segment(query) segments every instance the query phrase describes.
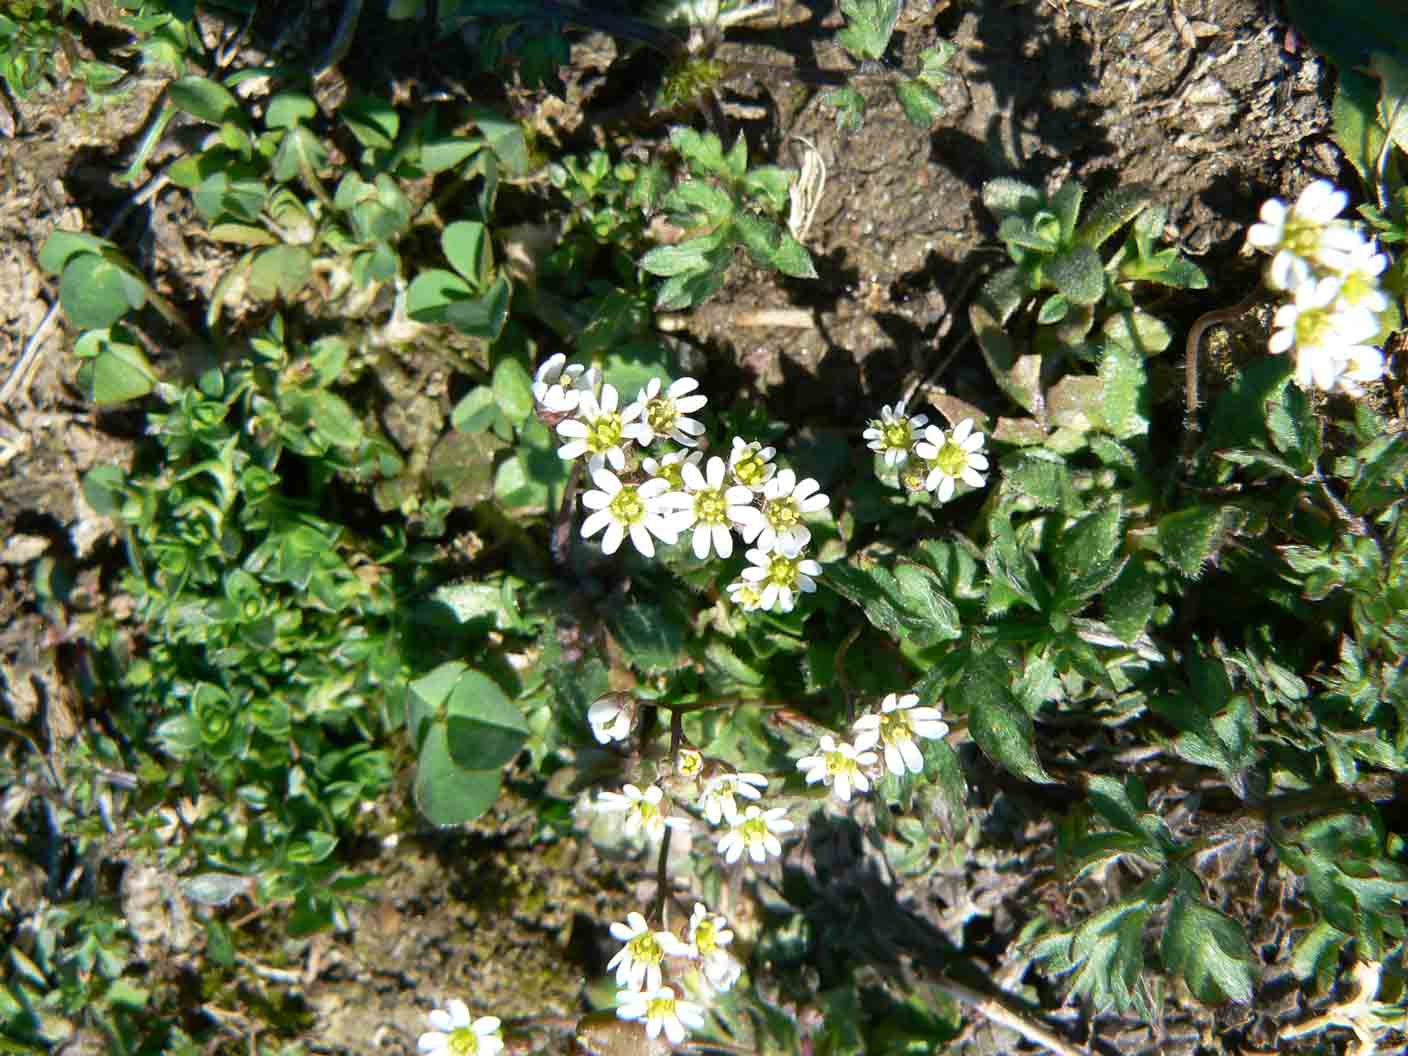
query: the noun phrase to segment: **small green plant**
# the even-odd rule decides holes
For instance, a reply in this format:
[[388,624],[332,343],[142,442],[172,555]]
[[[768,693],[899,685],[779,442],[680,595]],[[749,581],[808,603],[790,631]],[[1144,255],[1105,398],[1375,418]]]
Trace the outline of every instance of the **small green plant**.
[[[847,20],[847,25],[837,33],[836,39],[860,66],[862,74],[885,58],[904,0],[842,0],[841,9]],[[920,53],[920,70],[911,76],[902,74],[894,79],[893,89],[907,119],[918,127],[928,130],[944,108],[937,91],[950,75],[946,68],[956,50],[956,45],[946,40]],[[855,86],[848,86],[825,93],[822,100],[837,110],[836,127],[855,130],[863,125],[866,108],[866,98]]]

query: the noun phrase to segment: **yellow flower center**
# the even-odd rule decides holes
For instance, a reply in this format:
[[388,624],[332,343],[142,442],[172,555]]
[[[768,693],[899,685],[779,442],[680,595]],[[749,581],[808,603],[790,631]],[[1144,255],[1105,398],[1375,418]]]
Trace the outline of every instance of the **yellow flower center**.
[[938,469],[946,476],[955,478],[959,477],[968,466],[968,454],[957,444],[949,439],[930,461],[931,466]]
[[900,477],[901,484],[909,491],[918,491],[924,489],[929,469],[924,465],[910,464],[901,470]]
[[908,450],[912,440],[912,433],[908,420],[897,420],[885,424],[881,431],[884,445],[889,448],[899,450]]
[[669,483],[671,490],[680,490],[683,486],[682,467],[683,463],[679,461],[660,464],[655,475]]
[[1357,304],[1375,289],[1375,284],[1366,274],[1355,272],[1347,275],[1344,279],[1339,295],[1350,304]]
[[723,493],[716,489],[707,489],[696,493],[694,501],[694,505],[697,522],[708,525],[723,525],[727,523],[727,505]]
[[1314,309],[1301,313],[1297,318],[1295,324],[1295,334],[1296,344],[1303,348],[1316,346],[1322,343],[1329,334],[1331,327],[1330,313],[1324,309]]
[[758,816],[745,820],[740,827],[741,835],[747,845],[761,844],[765,841],[769,833],[765,818]]
[[468,1026],[457,1028],[448,1035],[448,1050],[455,1056],[473,1056],[480,1051],[479,1036]]
[[855,769],[855,764],[853,760],[848,758],[840,751],[833,751],[824,753],[827,774],[833,776]]
[[632,960],[641,963],[648,964],[659,964],[663,959],[663,950],[652,933],[647,931],[629,941],[628,948]]
[[1321,224],[1312,221],[1288,216],[1283,233],[1282,246],[1297,256],[1308,257],[1314,254],[1320,243]]
[[666,997],[653,997],[647,1003],[647,1020],[657,1020],[673,1018],[676,1013],[676,1000],[673,995]]
[[634,525],[644,519],[646,508],[638,493],[638,488],[631,486],[625,486],[610,500],[609,509],[614,519],[625,525]]
[[695,946],[701,955],[707,955],[715,951],[719,948],[717,940],[717,930],[712,920],[704,919],[695,931]]
[[799,575],[798,562],[783,555],[775,554],[770,557],[766,581],[781,588],[792,588],[795,584]]
[[795,501],[791,497],[770,501],[764,511],[765,518],[770,527],[779,535],[786,534],[799,524],[801,520],[801,512]]
[[768,463],[759,456],[758,452],[754,451],[739,459],[733,467],[733,472],[736,479],[745,486],[754,487],[760,484],[765,480]]
[[604,412],[592,421],[586,439],[588,450],[595,454],[603,454],[610,449],[619,445],[623,434],[623,425],[620,415],[615,412]]
[[645,413],[646,422],[655,434],[668,435],[675,427],[679,414],[673,400],[666,397],[661,397],[650,401],[647,405]]
[[[752,607],[759,605],[762,597],[761,590],[754,584],[750,582],[745,584],[735,595],[737,603],[743,606]],[[731,786],[721,785],[719,790],[720,794],[731,792]]]
[[683,776],[690,777],[696,776],[703,768],[703,757],[699,752],[691,750],[684,750],[679,753],[678,764],[679,771]]

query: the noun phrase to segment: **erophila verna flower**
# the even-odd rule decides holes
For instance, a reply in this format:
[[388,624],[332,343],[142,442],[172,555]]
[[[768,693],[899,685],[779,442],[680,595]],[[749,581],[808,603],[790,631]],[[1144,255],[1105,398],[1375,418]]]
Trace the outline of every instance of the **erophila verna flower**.
[[658,478],[666,480],[670,486],[670,491],[680,491],[684,488],[683,465],[687,463],[697,465],[703,460],[703,451],[678,451],[665,454],[659,460],[649,456],[642,460],[642,467],[647,475],[652,478]]
[[675,769],[677,774],[684,778],[691,779],[698,777],[702,772],[704,767],[704,756],[695,749],[685,748],[680,750],[676,757]]
[[420,1034],[416,1045],[420,1053],[435,1056],[495,1056],[504,1050],[504,1044],[499,1033],[501,1021],[495,1017],[472,1018],[465,1003],[458,999],[450,999],[443,1010],[437,1009],[429,1012],[427,1018],[433,1030]]
[[694,447],[705,430],[704,424],[686,415],[705,407],[708,398],[701,394],[689,395],[700,385],[696,379],[685,377],[672,382],[662,396],[660,379],[652,378],[632,406],[636,409],[633,422],[625,428],[626,435],[642,446],[648,446],[658,437],[666,437],[686,447]]
[[685,463],[680,467],[685,491],[672,493],[667,501],[676,509],[669,519],[673,528],[682,533],[692,528],[692,547],[695,557],[703,561],[712,550],[721,558],[729,558],[733,551],[732,526],[749,511],[753,511],[751,490],[740,485],[725,486],[726,467],[721,457],[710,457],[703,473],[695,464]]
[[625,945],[608,961],[607,970],[615,970],[616,984],[634,990],[646,989],[655,990],[660,987],[662,978],[662,964],[666,956],[691,956],[692,949],[669,931],[651,931],[643,915],[638,912],[630,912],[625,923],[613,923],[610,927],[611,935]]
[[918,774],[923,772],[923,757],[915,738],[933,739],[945,736],[949,729],[936,708],[918,706],[918,694],[899,695],[891,693],[882,699],[880,712],[863,716],[855,721],[852,728],[855,733],[854,743],[857,750],[862,751],[882,745],[886,768],[898,777],[907,771]]
[[1316,268],[1337,269],[1361,238],[1350,224],[1336,219],[1348,203],[1348,195],[1326,180],[1318,180],[1305,187],[1292,207],[1288,207],[1279,199],[1273,198],[1264,203],[1260,212],[1261,222],[1253,225],[1248,232],[1249,244],[1274,255],[1270,267],[1270,282],[1277,289],[1292,290],[1313,276]]
[[825,734],[820,739],[818,753],[798,759],[798,769],[802,771],[808,784],[821,783],[830,786],[834,794],[843,802],[849,802],[853,789],[862,793],[870,790],[870,782],[864,770],[877,762],[876,753],[869,751],[858,751],[856,747],[845,741],[837,742],[831,734]]
[[[1339,280],[1327,277],[1306,282],[1295,288],[1293,301],[1280,307],[1275,314],[1269,348],[1272,353],[1283,353],[1294,348],[1296,355],[1296,382],[1303,388],[1315,387],[1327,391],[1334,390],[1345,376],[1364,373],[1363,366],[1380,355],[1365,343],[1377,335],[1380,326],[1371,312],[1345,306],[1339,298]],[[1351,371],[1351,361],[1361,366],[1360,371]],[[1375,380],[1377,374],[1362,380]]]
[[739,814],[735,796],[750,800],[758,800],[768,784],[768,779],[761,773],[720,773],[707,780],[701,793],[699,802],[709,823],[716,826],[725,820],[731,825]]
[[762,607],[762,599],[764,587],[761,582],[752,582],[743,578],[739,578],[728,584],[726,589],[731,602],[737,605],[745,611],[753,611]]
[[940,503],[952,499],[959,479],[973,488],[980,488],[986,483],[981,471],[988,469],[988,459],[981,452],[984,442],[984,434],[972,432],[973,420],[965,418],[957,424],[947,438],[942,430],[932,424],[925,429],[922,441],[915,445],[915,454],[926,462],[929,472],[924,485],[928,491],[936,491]]
[[569,441],[558,448],[558,452],[561,458],[573,459],[585,454],[590,455],[589,468],[594,470],[608,464],[618,472],[624,469],[625,463],[623,440],[629,439],[625,432],[626,427],[641,411],[637,404],[618,411],[619,395],[612,385],[604,384],[599,399],[588,392],[582,393],[577,410],[577,416],[560,421],[555,430]]
[[627,535],[640,553],[647,557],[655,555],[654,537],[672,545],[678,538],[678,530],[669,517],[670,509],[662,499],[668,492],[668,484],[660,478],[654,478],[637,485],[625,484],[609,469],[599,468],[592,471],[592,479],[598,488],[584,492],[582,499],[583,505],[593,512],[586,517],[581,528],[582,538],[589,538],[605,528],[602,544],[603,552],[613,554]]
[[658,840],[663,837],[666,827],[677,828],[689,828],[688,819],[666,816],[662,789],[654,784],[643,791],[635,784],[625,784],[621,793],[600,792],[597,801],[598,809],[609,811],[621,811],[625,813],[624,830],[629,837],[643,831],[650,840]]
[[597,371],[578,364],[567,365],[565,354],[559,353],[550,357],[539,367],[532,386],[532,392],[536,402],[543,409],[554,414],[569,414],[577,409],[583,395],[593,393],[599,376]]
[[763,488],[765,502],[762,509],[750,506],[740,511],[737,523],[745,541],[763,551],[782,550],[789,544],[799,548],[810,542],[811,534],[802,519],[805,514],[816,513],[829,505],[829,498],[820,492],[816,479],[808,478],[798,481],[793,470],[786,469],[779,472]]
[[750,489],[757,494],[761,494],[767,484],[775,475],[777,468],[772,460],[776,452],[774,447],[766,447],[756,441],[748,442],[735,435],[729,457],[729,469],[735,482]]
[[880,417],[869,422],[863,436],[868,442],[869,449],[882,455],[886,466],[895,467],[902,465],[909,459],[913,446],[918,439],[922,430],[928,423],[927,415],[908,416],[904,400],[895,405],[882,407]]
[[737,960],[724,949],[734,940],[733,932],[727,928],[727,922],[722,915],[711,915],[703,903],[695,903],[689,924],[688,937],[695,954],[700,960],[706,977],[717,990],[729,990],[742,972]]
[[790,832],[795,828],[794,823],[785,818],[786,808],[780,807],[763,811],[755,805],[749,805],[741,816],[736,817],[718,843],[718,851],[724,855],[726,863],[734,864],[746,850],[753,863],[762,864],[768,856],[781,857],[782,847],[778,834]]
[[634,699],[623,693],[609,693],[594,701],[589,707],[587,718],[594,737],[601,744],[625,740],[629,735],[634,718]]
[[681,998],[671,986],[659,986],[642,991],[638,988],[620,995],[621,1003],[617,1010],[617,1016],[624,1020],[645,1022],[647,1036],[654,1040],[663,1032],[673,1046],[683,1042],[689,1030],[696,1030],[704,1026],[704,1009],[699,1004]]
[[[814,560],[801,558],[800,547],[788,540],[771,553],[761,549],[750,549],[745,553],[750,565],[742,570],[741,577],[746,584],[752,584],[758,592],[755,608],[788,612],[793,609],[798,593],[812,593],[816,590],[815,577],[822,573],[821,566]],[[734,600],[748,608],[744,588],[736,592],[730,584],[729,591]]]

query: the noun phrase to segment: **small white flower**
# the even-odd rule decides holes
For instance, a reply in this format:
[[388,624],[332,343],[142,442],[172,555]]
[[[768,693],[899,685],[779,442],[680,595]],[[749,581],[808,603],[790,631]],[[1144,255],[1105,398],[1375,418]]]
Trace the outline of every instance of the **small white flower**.
[[1339,280],[1328,277],[1305,282],[1296,288],[1293,301],[1278,308],[1273,319],[1274,331],[1269,342],[1270,352],[1279,354],[1296,349],[1296,382],[1303,388],[1315,387],[1327,391],[1332,391],[1349,369],[1351,361],[1363,364],[1374,358],[1366,342],[1377,335],[1379,326],[1372,312],[1346,307],[1339,299]]
[[605,528],[602,547],[605,554],[614,554],[628,533],[635,548],[646,557],[653,556],[655,550],[653,537],[669,544],[677,542],[679,532],[669,517],[670,509],[662,499],[667,493],[668,483],[656,477],[639,485],[625,485],[610,469],[598,468],[591,473],[598,489],[586,491],[582,497],[583,505],[593,512],[586,517],[581,528],[582,538],[588,538]]
[[617,1009],[617,1015],[620,1019],[632,1021],[646,1021],[646,1035],[653,1040],[663,1032],[672,1045],[683,1043],[688,1031],[700,1029],[704,1024],[704,1010],[701,1005],[681,998],[671,986],[658,986],[642,992],[638,987],[618,995],[621,1003]]
[[587,392],[582,393],[577,410],[578,417],[565,419],[557,424],[556,431],[568,441],[557,449],[559,456],[566,459],[574,459],[584,454],[590,455],[589,468],[594,470],[608,464],[618,472],[624,469],[625,463],[623,440],[629,439],[625,430],[639,413],[639,407],[634,405],[618,411],[619,396],[613,385],[602,385],[600,399]]
[[739,578],[728,584],[726,589],[731,601],[745,611],[755,611],[762,606],[764,586],[760,581],[756,583],[745,579]]
[[720,457],[711,457],[702,473],[696,465],[685,463],[681,468],[685,491],[672,493],[670,500],[676,511],[671,517],[671,524],[680,533],[692,528],[692,547],[695,557],[702,560],[708,557],[711,549],[722,559],[730,558],[733,551],[732,525],[745,515],[743,511],[752,509],[752,491],[740,485],[725,486],[726,466]]
[[704,767],[704,757],[698,750],[687,748],[682,748],[677,755],[675,767],[677,773],[682,777],[689,779],[697,778],[702,772]]
[[799,548],[810,542],[811,534],[802,519],[804,515],[818,512],[829,505],[829,497],[819,492],[818,482],[810,477],[799,481],[792,470],[784,469],[765,485],[763,493],[765,502],[761,509],[751,506],[741,509],[736,523],[745,541],[763,551],[783,550],[787,543]]
[[763,774],[749,773],[721,773],[707,780],[700,795],[700,804],[710,824],[716,826],[725,820],[731,825],[736,820],[738,812],[736,797],[757,801],[768,784],[768,780]]
[[1390,299],[1381,287],[1379,277],[1387,267],[1388,261],[1374,241],[1364,240],[1359,242],[1347,256],[1336,274],[1341,281],[1339,297],[1346,306],[1367,311],[1376,314],[1384,312],[1389,307]]
[[472,1018],[464,1002],[458,999],[450,999],[443,1010],[437,1009],[429,1012],[427,1018],[433,1030],[420,1034],[417,1044],[420,1053],[432,1056],[497,1056],[505,1047],[499,1033],[501,1020],[496,1017]]
[[729,460],[729,469],[734,481],[758,494],[762,493],[767,485],[778,469],[772,460],[776,453],[775,448],[763,446],[759,441],[747,442],[739,437],[733,437]]
[[924,440],[916,445],[915,453],[926,462],[929,472],[924,485],[928,491],[936,491],[939,502],[945,502],[952,498],[959,480],[974,488],[984,487],[985,479],[981,471],[988,469],[988,459],[981,453],[985,438],[983,433],[973,433],[973,420],[965,418],[954,427],[948,439],[937,426],[928,426],[924,433]]
[[638,912],[630,912],[625,923],[613,923],[610,927],[611,935],[624,944],[608,963],[607,970],[614,970],[617,985],[635,990],[646,988],[653,990],[660,988],[662,977],[662,964],[666,956],[690,956],[693,950],[669,931],[651,931],[643,915]]
[[869,449],[882,455],[884,463],[890,467],[898,467],[906,462],[921,431],[929,423],[926,415],[908,416],[903,399],[895,405],[882,407],[880,417],[869,422],[863,436],[868,442]]
[[718,848],[728,864],[734,864],[746,850],[755,864],[762,864],[769,855],[780,857],[782,849],[778,834],[790,832],[795,828],[795,824],[785,818],[786,808],[780,807],[763,811],[755,805],[749,805],[744,813],[733,820],[728,831],[719,839]]
[[686,415],[705,407],[708,398],[700,394],[688,395],[700,386],[696,379],[685,377],[675,381],[661,394],[662,383],[659,378],[652,378],[633,404],[635,421],[626,427],[625,434],[642,446],[649,446],[657,437],[667,437],[686,447],[694,447],[705,430],[704,424]]
[[645,457],[642,462],[642,468],[649,477],[664,479],[670,486],[669,491],[680,491],[684,488],[683,473],[683,464],[699,465],[703,458],[703,451],[676,451],[664,455],[658,460],[652,457]]
[[695,954],[701,961],[705,976],[717,990],[725,991],[731,988],[741,973],[741,966],[724,948],[732,942],[734,935],[727,927],[727,920],[722,915],[711,915],[703,903],[695,903],[689,924],[688,937]]
[[663,802],[663,790],[654,784],[644,791],[634,784],[625,784],[621,793],[599,792],[597,804],[599,810],[624,812],[626,816],[623,825],[626,834],[631,837],[643,831],[651,841],[662,839],[666,828],[689,828],[688,819],[669,816],[665,813],[669,803]]
[[[816,590],[815,577],[821,574],[822,568],[816,561],[800,557],[800,548],[787,541],[779,549],[769,552],[759,549],[749,549],[745,555],[751,564],[741,572],[742,579],[759,591],[755,608],[791,612],[798,593],[812,593]],[[741,604],[745,591],[739,590],[733,599]],[[735,595],[732,584],[729,593]]]
[[849,802],[853,789],[863,793],[870,790],[870,782],[863,770],[876,764],[878,758],[873,751],[858,751],[856,747],[845,741],[837,742],[831,734],[821,736],[818,753],[798,759],[798,769],[802,771],[808,784],[823,783],[831,787],[835,795],[843,802]]
[[1354,397],[1362,396],[1365,392],[1361,384],[1377,381],[1385,373],[1385,361],[1381,350],[1372,346],[1363,345],[1349,347],[1346,353],[1342,372],[1336,380],[1336,389]]
[[882,743],[886,768],[898,777],[907,771],[918,774],[923,772],[923,758],[915,738],[933,739],[945,736],[949,729],[936,708],[918,706],[918,694],[899,695],[891,693],[882,699],[880,712],[862,716],[852,726],[855,736],[854,743],[857,750],[864,751]]
[[589,707],[587,718],[594,737],[601,744],[624,740],[629,736],[634,716],[634,708],[632,698],[622,693],[609,693],[595,700]]
[[1270,282],[1276,289],[1291,290],[1312,277],[1317,267],[1336,270],[1361,238],[1348,223],[1336,219],[1348,203],[1348,195],[1326,180],[1318,180],[1307,186],[1289,209],[1281,200],[1274,198],[1264,203],[1260,212],[1261,221],[1248,230],[1248,242],[1259,249],[1274,254],[1270,269]]
[[559,353],[552,356],[541,365],[534,379],[532,390],[536,403],[546,411],[556,414],[571,413],[577,409],[584,394],[594,393],[599,377],[597,370],[577,364],[566,365],[566,355]]

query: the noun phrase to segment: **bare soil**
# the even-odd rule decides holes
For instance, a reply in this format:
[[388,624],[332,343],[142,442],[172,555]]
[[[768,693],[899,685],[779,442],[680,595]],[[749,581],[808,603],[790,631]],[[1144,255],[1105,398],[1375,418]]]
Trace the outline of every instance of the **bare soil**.
[[[730,32],[720,56],[754,64],[727,85],[727,111],[758,153],[792,164],[803,139],[819,148],[830,173],[809,242],[821,276],[817,282],[778,281],[738,264],[722,296],[682,322],[739,391],[765,394],[773,410],[793,424],[848,431],[940,360],[964,329],[959,308],[982,270],[997,261],[994,224],[977,197],[985,180],[1007,175],[1050,186],[1075,177],[1095,193],[1135,181],[1151,185],[1169,208],[1170,229],[1213,279],[1206,294],[1172,299],[1164,311],[1178,322],[1241,300],[1256,282],[1256,267],[1240,254],[1245,230],[1263,199],[1345,171],[1328,133],[1331,73],[1264,0],[909,0],[899,26],[895,63],[913,67],[921,50],[946,37],[959,46],[943,96],[948,110],[931,132],[909,125],[884,80],[858,81],[871,106],[861,132],[840,132],[814,86],[788,69],[838,71],[850,66],[832,39],[840,18],[826,0],[792,0],[775,19]],[[263,969],[253,983],[294,1003],[299,1034],[312,1052],[411,1052],[430,1002],[459,994],[507,1019],[529,1017],[559,1027],[583,1009],[582,984],[605,966],[605,925],[635,906],[650,868],[644,861],[604,860],[584,837],[542,842],[510,795],[467,835],[419,832],[408,811],[398,838],[370,846],[361,868],[378,875],[372,901],[341,933],[308,941],[279,939],[248,926]],[[71,337],[60,317],[0,413],[0,665],[7,716],[55,747],[93,717],[74,689],[70,629],[107,604],[100,575],[122,559],[119,540],[82,498],[81,476],[96,463],[127,464],[144,423],[135,411],[96,411],[75,389]],[[54,280],[39,272],[37,251],[55,227],[100,229],[130,192],[114,181],[149,114],[160,84],[139,81],[125,101],[90,113],[63,92],[17,105],[18,133],[0,145],[0,378],[9,376],[57,296]],[[1034,827],[997,842],[998,850],[959,855],[905,904],[943,936],[986,935],[984,949],[1003,950],[1046,891],[1031,871],[1051,835]],[[1298,1017],[1299,996],[1285,982],[1286,933],[1281,891],[1237,892],[1227,898],[1259,897],[1267,933],[1253,938],[1269,964],[1264,1008],[1178,1014],[1159,1029],[1107,1020],[1093,1028],[1092,1045],[1161,1053],[1247,1051],[1272,1047],[1277,1017]],[[180,301],[199,297],[210,262],[181,191],[170,188],[113,234]],[[565,138],[580,145],[594,133],[583,125],[610,41],[588,36],[577,43],[567,102],[530,98]],[[43,879],[9,850],[3,861],[13,914],[33,910]],[[984,368],[971,346],[936,383],[959,396],[990,391]],[[977,1021],[961,1038],[975,1052],[1014,1051],[1017,1037]],[[805,326],[753,326],[751,313],[772,308],[803,308]],[[1000,829],[1011,807],[1001,795],[976,805],[979,829]],[[44,584],[56,569],[83,585],[62,607]],[[874,898],[863,863],[852,862],[845,897]],[[1025,966],[993,961],[991,976],[1016,986]],[[254,1028],[237,1014],[225,1024],[231,1040]],[[795,863],[815,871],[815,843]]]

